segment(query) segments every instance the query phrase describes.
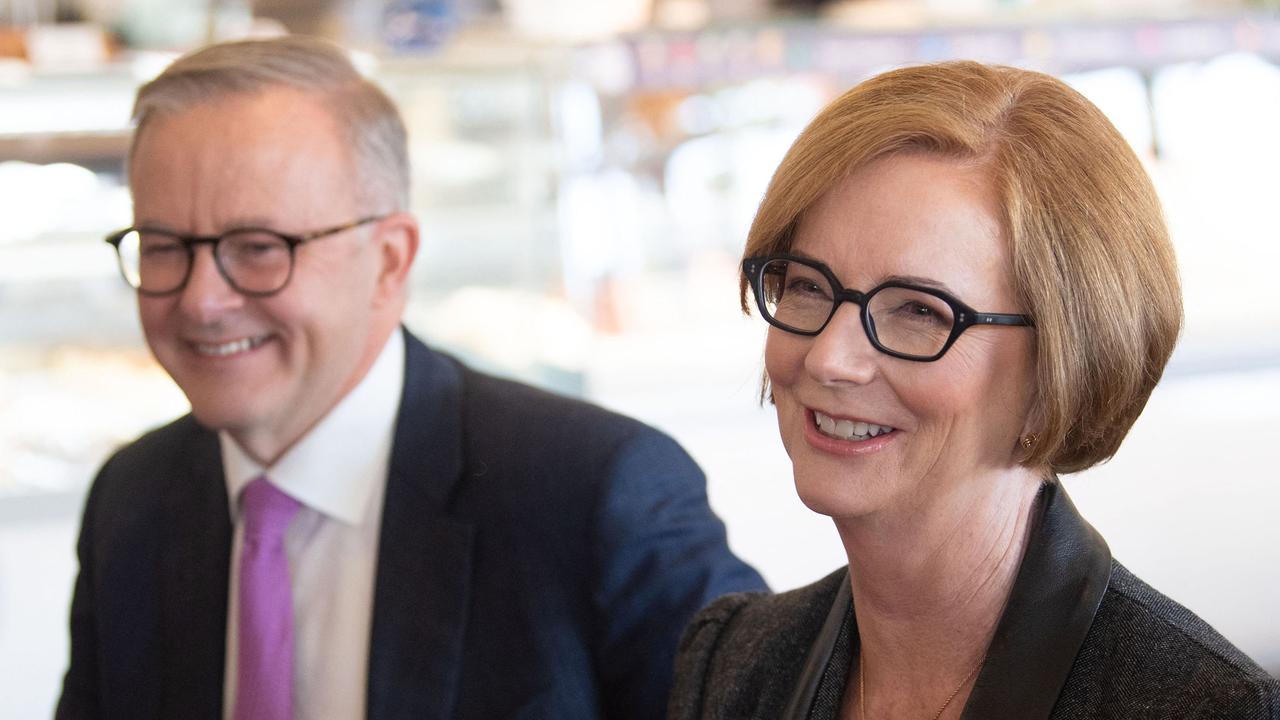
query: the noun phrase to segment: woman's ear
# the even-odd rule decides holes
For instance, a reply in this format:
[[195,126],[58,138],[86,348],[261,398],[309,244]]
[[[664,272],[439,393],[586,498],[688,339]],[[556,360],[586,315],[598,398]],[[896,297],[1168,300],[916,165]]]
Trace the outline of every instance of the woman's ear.
[[1034,454],[1043,441],[1042,436],[1045,426],[1043,405],[1038,391],[1033,391],[1025,418],[1016,442],[1015,455],[1022,463]]
[[1039,390],[1034,387],[1028,400],[1026,415],[1021,430],[1020,436],[1024,437],[1029,434],[1039,433],[1045,428],[1045,414],[1042,399]]

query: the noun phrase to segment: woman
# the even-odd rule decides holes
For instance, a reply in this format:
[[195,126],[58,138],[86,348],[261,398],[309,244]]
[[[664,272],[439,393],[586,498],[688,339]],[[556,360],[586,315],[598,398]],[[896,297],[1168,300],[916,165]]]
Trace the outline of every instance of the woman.
[[895,70],[863,83],[827,107],[800,136],[775,174],[753,224],[745,253],[742,303],[749,287],[770,328],[766,348],[766,392],[774,404],[799,495],[809,508],[834,518],[849,566],[810,586],[777,596],[739,595],[722,598],[699,614],[682,639],[670,709],[672,718],[1012,718],[1280,718],[1280,685],[1202,621],[1151,588],[1113,560],[1105,542],[1078,514],[1055,477],[1103,462],[1114,454],[1160,377],[1181,326],[1180,290],[1173,253],[1154,190],[1133,152],[1097,108],[1057,79],[1017,69],[960,62]]

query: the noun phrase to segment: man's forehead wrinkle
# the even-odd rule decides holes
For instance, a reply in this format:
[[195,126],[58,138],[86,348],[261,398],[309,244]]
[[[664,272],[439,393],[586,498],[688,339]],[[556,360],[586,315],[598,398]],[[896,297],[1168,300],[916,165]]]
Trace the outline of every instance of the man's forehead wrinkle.
[[298,152],[282,143],[276,136],[259,137],[250,145],[238,145],[236,128],[225,128],[219,131],[220,141],[205,144],[205,151],[191,175],[187,190],[190,204],[198,214],[191,220],[203,220],[213,232],[251,225],[274,226],[286,221],[293,222],[294,218],[279,218],[274,210],[277,194],[298,192],[300,184],[308,188],[321,182],[316,173],[306,171],[308,164],[315,162],[314,153]]
[[[137,208],[143,215],[138,219],[170,226],[170,230],[202,234],[218,230],[219,215],[227,209],[228,198],[218,192],[219,187],[225,188],[227,181],[236,178],[237,170],[235,158],[211,151],[205,143],[183,147],[169,148],[174,157],[159,159],[169,166],[160,180],[150,179],[152,183],[162,182],[173,186],[166,191],[156,193],[163,188],[147,188],[136,194],[135,202],[140,199],[144,202]],[[157,204],[154,198],[161,198]]]

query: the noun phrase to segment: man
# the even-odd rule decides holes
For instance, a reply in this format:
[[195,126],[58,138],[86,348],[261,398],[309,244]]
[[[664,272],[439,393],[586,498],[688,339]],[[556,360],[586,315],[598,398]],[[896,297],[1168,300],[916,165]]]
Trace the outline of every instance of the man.
[[107,460],[89,492],[78,550],[81,567],[71,611],[71,659],[57,713],[58,718],[658,718],[663,714],[678,633],[697,608],[724,592],[762,587],[759,576],[727,551],[722,524],[709,510],[699,469],[670,439],[630,419],[475,372],[428,348],[399,326],[419,229],[406,208],[408,173],[403,125],[389,99],[355,72],[342,52],[320,41],[290,38],[214,46],[181,59],[138,93],[129,172],[136,227],[112,235],[126,279],[137,289],[141,323],[153,354],[189,398],[193,413],[132,443]]

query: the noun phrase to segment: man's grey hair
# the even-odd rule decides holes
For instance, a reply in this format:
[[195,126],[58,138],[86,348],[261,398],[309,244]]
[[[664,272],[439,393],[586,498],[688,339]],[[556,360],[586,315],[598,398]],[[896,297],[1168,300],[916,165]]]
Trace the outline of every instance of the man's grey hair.
[[230,42],[209,46],[181,57],[138,91],[133,111],[135,127],[131,156],[149,120],[159,115],[182,113],[202,103],[239,94],[254,94],[279,86],[313,94],[328,108],[350,149],[360,200],[384,206],[369,209],[378,212],[408,209],[409,166],[405,125],[396,107],[385,93],[356,69],[345,52],[334,43],[305,36],[287,36],[273,39]]

